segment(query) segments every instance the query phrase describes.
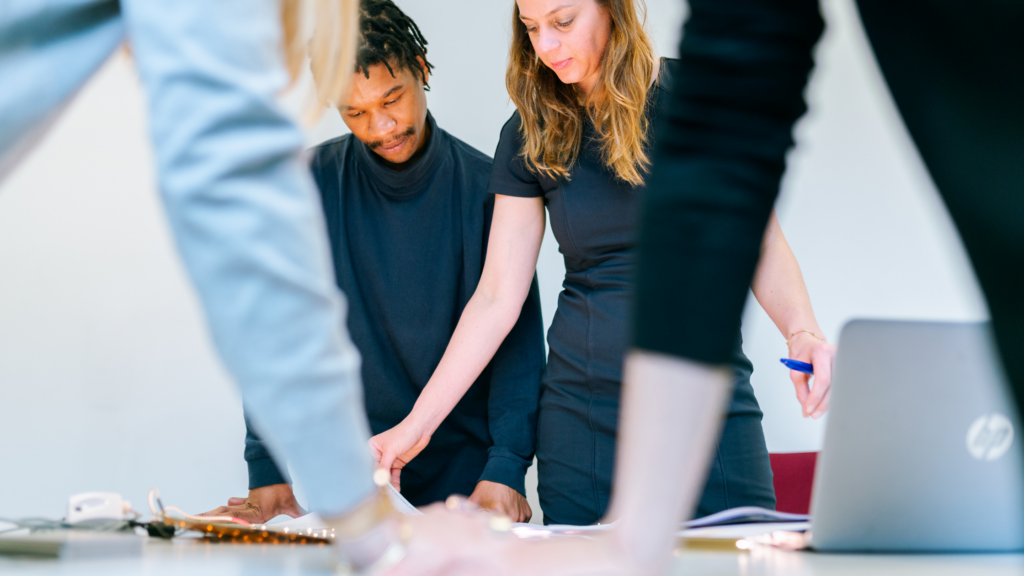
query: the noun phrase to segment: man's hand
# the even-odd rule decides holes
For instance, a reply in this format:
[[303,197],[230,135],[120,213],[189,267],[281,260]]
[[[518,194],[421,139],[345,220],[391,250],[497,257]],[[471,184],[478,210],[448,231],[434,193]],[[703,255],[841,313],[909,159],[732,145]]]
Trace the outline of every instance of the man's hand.
[[250,490],[247,498],[230,498],[227,506],[223,506],[199,516],[229,516],[257,524],[266,522],[281,514],[287,515],[294,518],[307,514],[297,503],[292,488],[289,484],[277,484]]
[[532,517],[532,511],[525,497],[515,490],[502,484],[488,481],[479,481],[469,501],[484,509],[506,515],[514,522],[529,522]]
[[373,437],[369,441],[369,447],[378,469],[384,469],[389,471],[391,478],[391,484],[400,492],[400,471],[428,445],[431,437],[423,428],[412,423],[407,418],[393,428]]

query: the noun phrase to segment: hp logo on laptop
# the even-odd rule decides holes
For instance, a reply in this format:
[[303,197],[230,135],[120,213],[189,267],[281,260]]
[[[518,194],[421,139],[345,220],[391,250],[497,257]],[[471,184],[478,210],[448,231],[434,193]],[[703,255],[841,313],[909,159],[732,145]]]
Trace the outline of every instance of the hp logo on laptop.
[[981,417],[974,421],[968,430],[966,441],[968,451],[976,459],[982,461],[993,461],[1003,456],[1009,449],[1013,443],[1014,435],[1013,425],[1009,419],[1001,414],[993,413]]

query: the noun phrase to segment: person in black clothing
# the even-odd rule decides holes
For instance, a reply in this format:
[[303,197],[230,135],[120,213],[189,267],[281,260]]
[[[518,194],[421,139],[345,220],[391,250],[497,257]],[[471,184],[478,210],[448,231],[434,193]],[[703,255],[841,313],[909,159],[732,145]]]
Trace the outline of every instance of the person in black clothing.
[[[312,150],[312,171],[322,196],[337,282],[349,301],[348,329],[361,354],[366,407],[374,434],[392,428],[408,415],[446,348],[460,316],[480,280],[495,201],[486,191],[492,160],[440,128],[429,113],[426,98],[432,67],[426,58],[426,42],[416,25],[389,0],[363,0],[360,43],[351,97],[339,111],[352,133],[323,143]],[[525,498],[525,474],[534,457],[540,380],[544,369],[543,330],[536,276],[513,329],[463,399],[435,429],[429,445],[392,480],[408,500],[419,507],[460,493],[484,508],[506,514],[516,521],[528,521],[532,514]],[[282,466],[273,460],[248,420],[245,457],[249,467],[249,498],[233,500],[214,512],[263,522],[279,514],[302,515]]]

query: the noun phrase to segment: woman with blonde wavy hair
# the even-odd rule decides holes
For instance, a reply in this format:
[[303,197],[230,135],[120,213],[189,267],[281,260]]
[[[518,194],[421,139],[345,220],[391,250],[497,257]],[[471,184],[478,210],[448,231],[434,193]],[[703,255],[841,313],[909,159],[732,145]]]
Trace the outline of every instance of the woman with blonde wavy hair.
[[[549,359],[542,386],[538,430],[539,493],[545,523],[589,525],[605,517],[612,488],[624,356],[627,346],[636,213],[650,164],[659,106],[673,77],[673,60],[656,60],[640,14],[646,10],[641,0],[516,0],[506,83],[517,110],[501,132],[489,186],[496,199],[485,269],[475,294],[465,309],[449,347],[411,414],[399,426],[370,440],[383,465],[395,474],[429,442],[430,435],[491,357],[515,321],[530,286],[544,232],[545,206],[566,267],[566,275],[549,335]],[[830,374],[836,348],[826,343],[816,322],[798,264],[773,216],[762,242],[762,259],[751,289],[787,340],[789,357],[813,364],[818,379],[812,391],[804,377],[793,377],[804,417],[820,417],[827,409]],[[762,415],[750,383],[751,365],[741,350],[739,326],[735,326],[736,341],[732,364],[735,381],[733,397],[698,509],[698,517],[745,504],[774,509],[775,501],[770,464],[761,425]],[[705,270],[692,270],[692,282],[701,282]]]

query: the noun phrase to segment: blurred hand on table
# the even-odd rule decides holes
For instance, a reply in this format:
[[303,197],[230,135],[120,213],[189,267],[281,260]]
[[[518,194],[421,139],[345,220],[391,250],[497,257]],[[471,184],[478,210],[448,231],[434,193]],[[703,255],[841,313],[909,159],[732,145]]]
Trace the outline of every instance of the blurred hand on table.
[[494,529],[493,520],[496,516],[483,512],[453,512],[440,503],[423,509],[424,515],[411,518],[412,534],[404,559],[396,566],[385,572],[384,576],[583,576],[644,576],[658,574],[671,558],[667,553],[656,566],[643,566],[629,557],[624,547],[612,532],[585,537],[570,537],[536,541],[522,540],[509,532]]
[[229,516],[257,524],[266,522],[279,515],[285,515],[296,518],[307,514],[296,501],[291,485],[287,484],[277,484],[250,490],[247,498],[230,498],[227,505],[199,515],[202,516]]

